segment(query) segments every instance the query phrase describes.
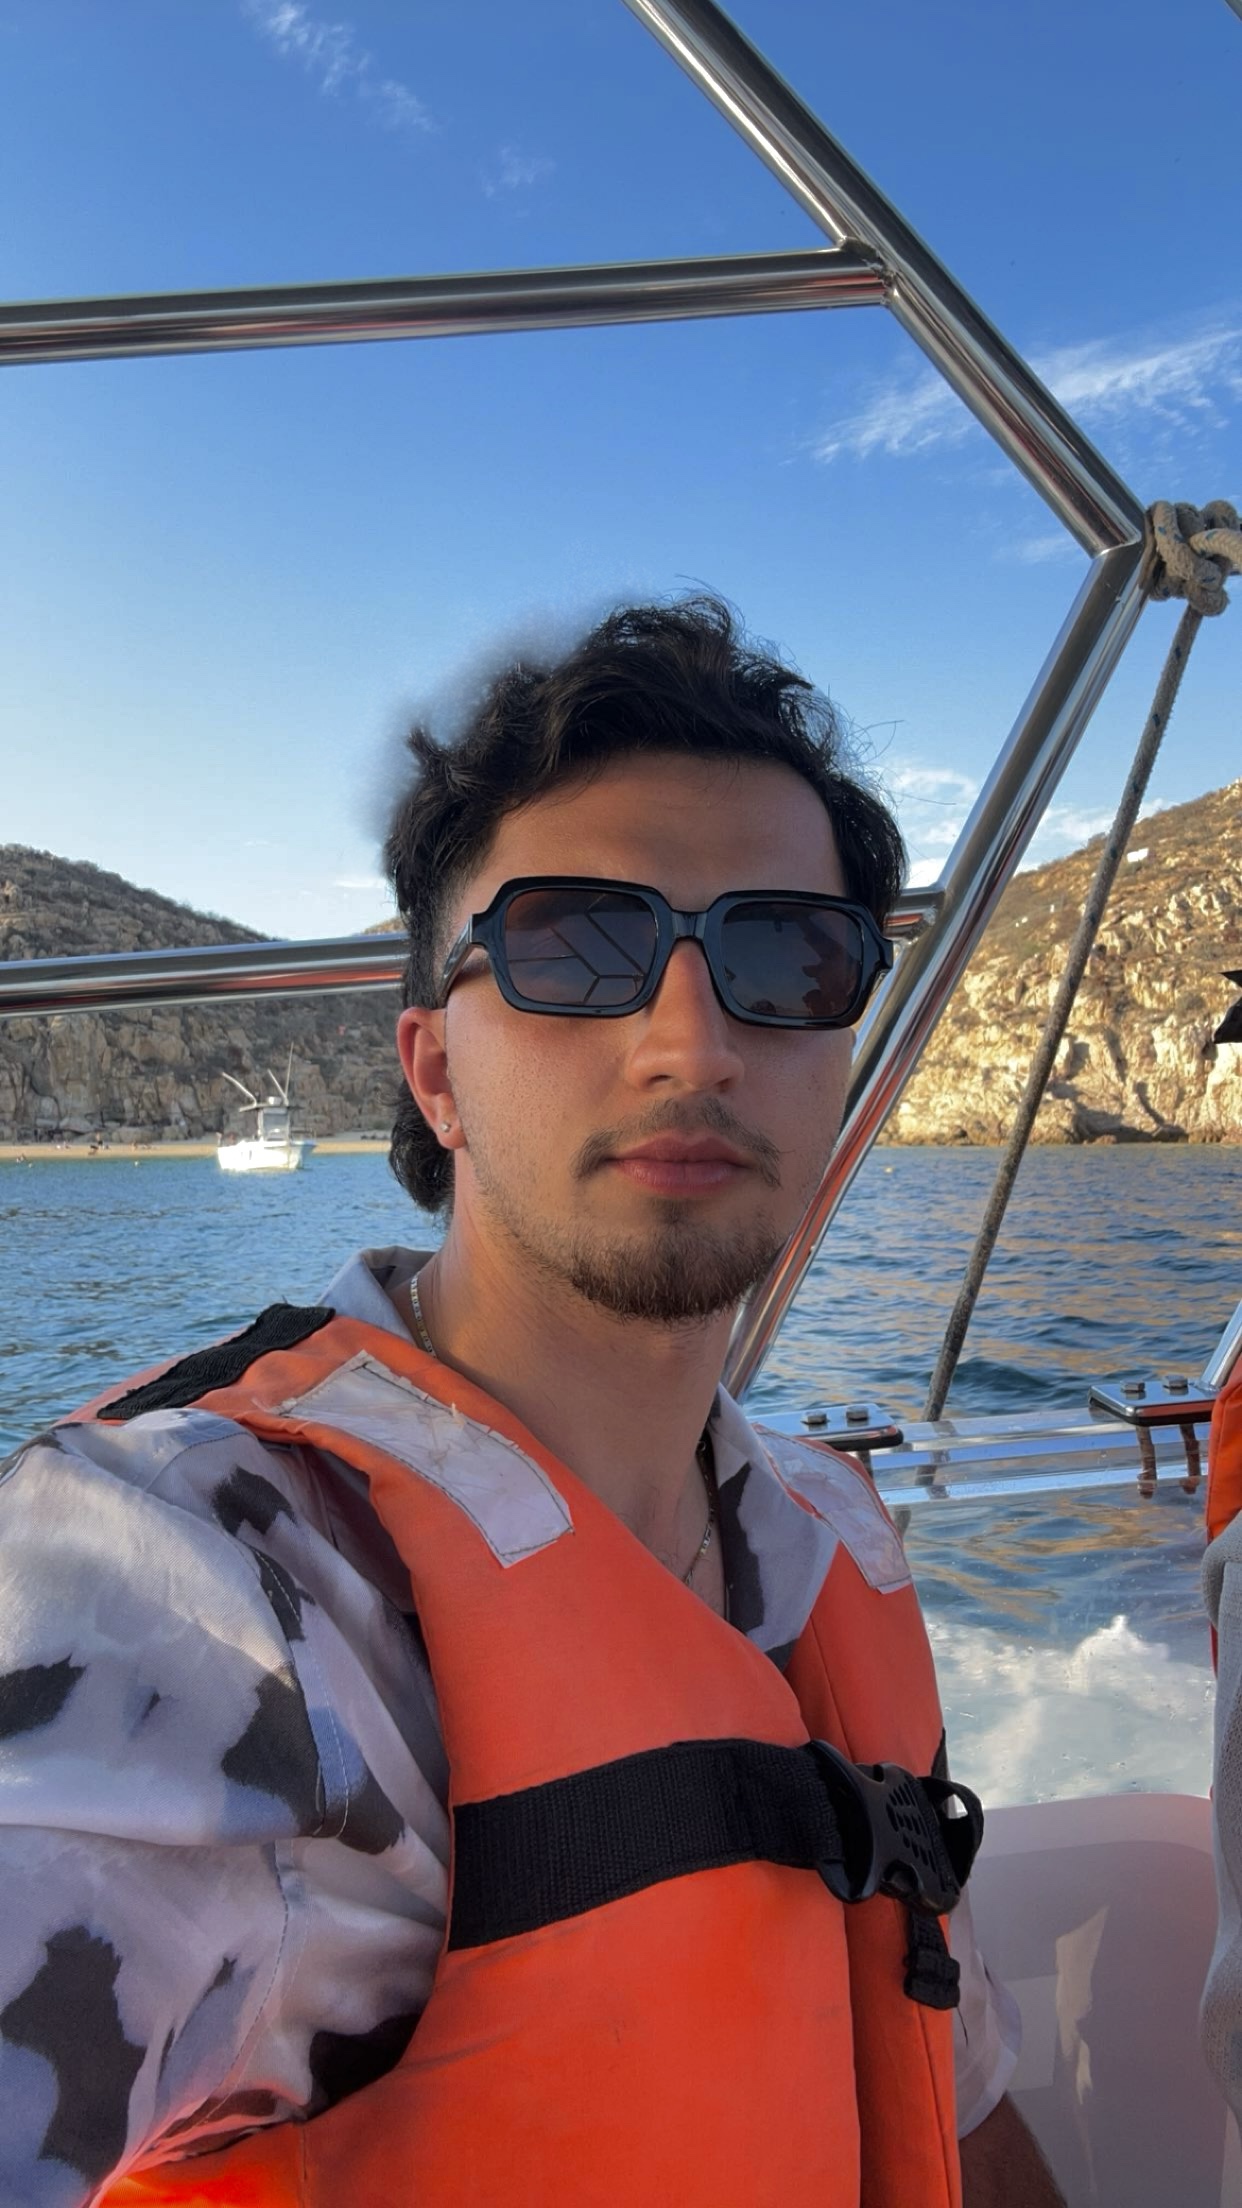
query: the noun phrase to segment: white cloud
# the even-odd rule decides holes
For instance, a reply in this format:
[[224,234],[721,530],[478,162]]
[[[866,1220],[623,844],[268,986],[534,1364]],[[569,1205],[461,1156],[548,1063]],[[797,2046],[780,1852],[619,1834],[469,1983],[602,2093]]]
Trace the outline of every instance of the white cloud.
[[[1081,848],[1093,838],[1102,835],[1111,827],[1116,807],[1096,810],[1064,804],[1050,806],[1034,836],[1022,863],[1023,872]],[[1148,798],[1140,807],[1137,819],[1142,820],[1163,809],[1164,800]]]
[[948,441],[959,442],[971,425],[971,416],[941,378],[928,374],[916,379],[895,379],[877,388],[863,408],[832,426],[816,443],[815,455],[827,463],[843,455],[864,460],[877,451],[890,456],[905,456]]
[[389,893],[389,885],[385,877],[378,876],[348,876],[334,879],[331,886],[337,890],[353,893],[365,893],[370,896],[380,893]]
[[[1194,425],[1218,427],[1242,396],[1242,327],[1232,325],[1198,333],[1116,337],[1060,347],[1034,359],[1035,371],[1078,421],[1096,427],[1143,419],[1184,431]],[[833,424],[815,443],[815,456],[828,463],[842,456],[865,459],[878,452],[890,457],[906,457],[964,441],[974,426],[973,417],[939,376],[929,373],[891,379],[874,390],[863,407]],[[1053,555],[1037,549],[1024,555],[1035,560]],[[1031,545],[1060,543],[1050,538],[1030,540]]]
[[384,125],[394,129],[427,131],[433,127],[429,112],[411,88],[397,79],[381,73],[369,51],[359,45],[354,27],[347,22],[335,22],[313,16],[304,0],[243,0],[244,11],[262,35],[282,57],[298,62],[330,97],[345,91],[370,104]]
[[925,849],[948,851],[954,846],[964,825],[966,815],[955,815],[934,823],[921,824],[917,832],[917,841]]
[[1081,561],[1083,557],[1081,549],[1065,530],[1023,539],[1005,539],[997,552],[999,558],[1029,566],[1064,561]]
[[[980,785],[969,776],[947,769],[908,766],[895,769],[887,779],[911,857],[907,880],[912,887],[926,886],[940,879],[945,859],[957,840]],[[1049,808],[1032,839],[1018,871],[1029,871],[1078,850],[1110,828],[1115,808],[1095,809],[1081,805],[1055,804]],[[1137,819],[1142,820],[1164,809],[1165,800],[1150,798],[1141,805]],[[938,800],[945,808],[937,814],[934,809]]]
[[[945,859],[955,845],[981,787],[979,779],[961,770],[908,759],[889,763],[884,779],[910,852],[908,880],[911,887],[925,886],[939,880]],[[1021,871],[1033,869],[1079,849],[1110,827],[1116,810],[1066,802],[1051,805],[1035,833],[1022,862]],[[1150,796],[1139,808],[1139,821],[1163,809],[1166,801]]]
[[1086,419],[1106,419],[1138,409],[1157,412],[1182,425],[1197,414],[1219,421],[1221,399],[1235,401],[1242,395],[1242,331],[1235,327],[1205,333],[1192,341],[1182,337],[1143,341],[1100,341],[1058,349],[1037,364],[1037,371],[1070,410]]
[[933,767],[917,761],[910,761],[890,766],[887,773],[888,785],[897,799],[931,802],[973,802],[980,786],[977,779],[961,771],[943,767]]
[[524,154],[515,145],[507,144],[500,148],[495,167],[482,178],[482,187],[485,195],[491,198],[528,189],[551,175],[556,165],[549,157]]
[[1060,849],[1077,849],[1107,830],[1114,817],[1113,809],[1093,810],[1053,805],[1048,811],[1040,825],[1034,843],[1055,841]]
[[976,778],[959,770],[909,760],[888,765],[886,779],[911,856],[909,879],[912,886],[922,886],[939,878],[943,857],[956,842],[980,787]]
[[360,88],[363,96],[375,102],[387,127],[398,130],[406,129],[428,131],[434,127],[428,110],[415,93],[401,81],[386,77],[373,81],[367,81]]

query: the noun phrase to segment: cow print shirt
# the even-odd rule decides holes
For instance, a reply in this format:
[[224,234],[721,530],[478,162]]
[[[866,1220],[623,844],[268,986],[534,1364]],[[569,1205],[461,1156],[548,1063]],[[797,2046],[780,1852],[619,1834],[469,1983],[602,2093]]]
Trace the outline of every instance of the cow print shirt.
[[[314,2115],[391,2068],[410,2039],[429,1990],[446,1922],[448,1773],[432,1684],[404,1571],[352,1468],[320,1451],[264,1445],[221,1417],[193,1408],[152,1412],[125,1425],[58,1425],[0,1469],[0,2204],[23,2208],[86,2208],[116,2175],[227,2142],[257,2126]],[[712,1424],[733,1622],[778,1656],[793,1582],[807,1577],[765,1506],[764,1446],[722,1391]],[[957,2028],[959,2129],[971,2130],[1001,2098],[1017,2056],[1017,2010],[978,1958],[964,1901],[952,1921],[963,1984]],[[400,1334],[396,1303],[421,1253],[380,1250],[351,1260],[324,1296],[338,1311]]]

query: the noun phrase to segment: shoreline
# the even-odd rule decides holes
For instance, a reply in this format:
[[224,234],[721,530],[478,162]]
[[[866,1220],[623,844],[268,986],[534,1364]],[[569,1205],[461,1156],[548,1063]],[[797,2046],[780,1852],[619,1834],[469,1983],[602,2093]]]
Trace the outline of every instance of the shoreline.
[[[43,1163],[128,1161],[136,1163],[169,1157],[198,1159],[215,1157],[218,1146],[214,1139],[189,1139],[141,1143],[110,1143],[102,1148],[84,1140],[61,1143],[38,1143],[0,1142],[0,1163],[33,1165]],[[337,1155],[374,1154],[387,1155],[389,1138],[347,1137],[314,1138],[314,1157]]]
[[[95,1147],[86,1139],[56,1143],[0,1141],[0,1164],[27,1165],[62,1162],[124,1161],[138,1163],[155,1158],[201,1159],[215,1157],[218,1146],[215,1140],[189,1138],[145,1143],[110,1143],[105,1147]],[[1179,1151],[1189,1149],[1236,1149],[1242,1146],[1242,1136],[1211,1142],[1143,1140],[1120,1141],[1107,1135],[1085,1144],[1062,1142],[1033,1144],[1037,1149],[1110,1149]],[[389,1154],[389,1137],[314,1137],[314,1156]],[[909,1150],[1000,1151],[1001,1143],[885,1141],[882,1137],[875,1148],[886,1151]]]

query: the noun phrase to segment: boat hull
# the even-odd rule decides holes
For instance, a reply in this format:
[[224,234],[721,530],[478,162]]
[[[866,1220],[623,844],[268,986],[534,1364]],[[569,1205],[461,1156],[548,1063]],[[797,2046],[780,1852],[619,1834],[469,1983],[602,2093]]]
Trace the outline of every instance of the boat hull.
[[251,1139],[221,1145],[217,1152],[218,1163],[222,1170],[233,1173],[263,1173],[286,1172],[303,1169],[315,1145],[310,1139],[298,1138],[280,1142],[267,1142]]
[[1196,1796],[1132,1794],[989,1812],[983,1848],[971,1880],[972,1913],[983,1953],[1018,2000],[1025,2032],[1013,2093],[1071,2203],[1096,2208],[1235,2208],[1242,2202],[1242,2159],[1236,2127],[1199,2051],[1198,2006],[1217,1927],[1209,1802]]

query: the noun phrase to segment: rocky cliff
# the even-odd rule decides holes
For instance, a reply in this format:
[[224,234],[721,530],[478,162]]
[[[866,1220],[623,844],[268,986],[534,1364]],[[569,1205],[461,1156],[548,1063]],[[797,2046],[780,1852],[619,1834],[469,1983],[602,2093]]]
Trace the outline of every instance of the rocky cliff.
[[[1242,786],[1242,781],[1139,822],[1113,892],[1035,1127],[1035,1141],[1242,1141],[1242,1044],[1214,1044],[1211,1036],[1238,994],[1221,970],[1242,965]],[[1009,887],[955,998],[887,1130],[887,1139],[907,1143],[1001,1143],[1008,1135],[1033,1048],[1057,985],[1103,841],[1097,838],[1081,851],[1018,876]]]
[[[0,1140],[31,1141],[96,1134],[118,1141],[212,1136],[235,1118],[238,1096],[220,1076],[225,1069],[256,1090],[268,1065],[282,1074],[292,1047],[294,1127],[316,1135],[388,1130],[398,1079],[393,1040],[396,994],[382,991],[238,1002],[216,1007],[0,1021]],[[0,846],[0,959],[131,951],[259,939],[254,932],[135,887],[116,875],[19,846]]]
[[[1039,1141],[1242,1140],[1242,1044],[1212,1044],[1212,1034],[1237,994],[1221,969],[1242,966],[1242,781],[1140,823],[1099,936],[1035,1131]],[[229,1120],[236,1095],[220,1077],[225,1069],[252,1086],[293,1047],[296,1124],[316,1135],[387,1129],[398,1078],[392,1037],[395,995],[359,992],[194,1009],[0,1022],[0,1139],[25,1141],[98,1133],[116,1140],[211,1136]],[[1010,888],[886,1135],[905,1143],[998,1143],[1008,1132],[1037,1034],[1055,988],[1099,852],[1099,840],[1077,853],[1019,876]],[[0,959],[258,940],[253,932],[138,889],[112,874],[16,846],[0,846]]]

